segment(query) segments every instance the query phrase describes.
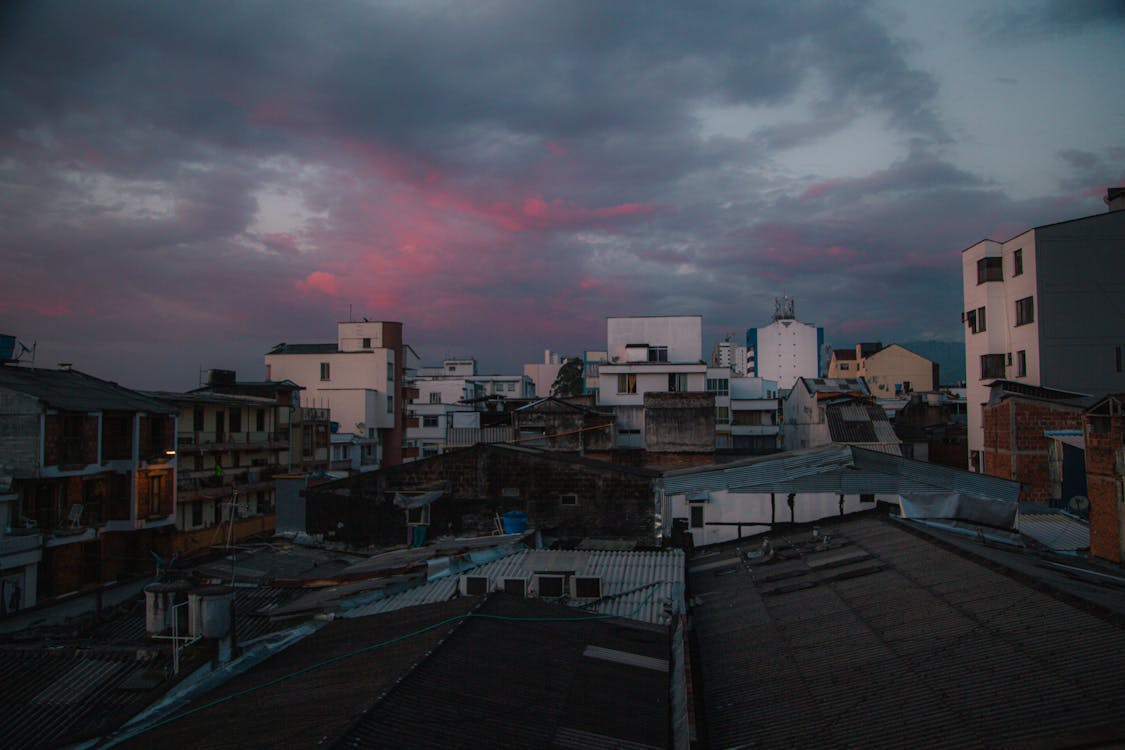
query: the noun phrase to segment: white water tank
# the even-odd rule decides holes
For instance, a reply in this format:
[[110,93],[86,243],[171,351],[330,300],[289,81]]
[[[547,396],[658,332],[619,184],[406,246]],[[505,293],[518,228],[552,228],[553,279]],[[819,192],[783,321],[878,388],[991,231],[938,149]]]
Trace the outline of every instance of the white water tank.
[[222,638],[229,634],[231,627],[231,614],[235,591],[222,585],[194,589],[188,594],[190,631],[192,636],[208,638]]
[[165,583],[153,583],[145,587],[146,609],[146,632],[151,636],[163,634],[171,630],[175,611],[181,618],[179,625],[180,634],[184,634],[187,629],[187,620],[183,609],[173,611],[173,606],[186,600],[188,591],[192,588],[188,581],[176,581]]

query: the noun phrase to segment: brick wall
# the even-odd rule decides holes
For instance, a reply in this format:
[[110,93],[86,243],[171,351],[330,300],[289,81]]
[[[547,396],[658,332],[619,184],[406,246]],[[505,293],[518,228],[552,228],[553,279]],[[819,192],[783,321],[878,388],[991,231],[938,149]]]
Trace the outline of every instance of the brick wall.
[[984,407],[983,471],[987,474],[1020,482],[1024,486],[1021,490],[1020,501],[1045,503],[1051,499],[1051,485],[1048,466],[1048,438],[1044,435],[1044,431],[1083,429],[1083,411],[1080,407],[1008,396],[998,403]]
[[39,402],[34,398],[10,391],[0,390],[0,467],[15,471],[18,476],[29,476],[37,472],[39,465]]
[[1118,452],[1125,443],[1125,415],[1108,414],[1087,414],[1085,422],[1087,489],[1090,505],[1091,555],[1118,563],[1123,563],[1120,533],[1121,525],[1122,502],[1121,498],[1123,477],[1118,460]]

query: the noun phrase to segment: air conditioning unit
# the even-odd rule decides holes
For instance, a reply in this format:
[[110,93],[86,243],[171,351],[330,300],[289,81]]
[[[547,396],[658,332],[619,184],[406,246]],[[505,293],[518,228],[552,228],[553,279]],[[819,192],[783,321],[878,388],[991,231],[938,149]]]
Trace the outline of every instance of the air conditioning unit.
[[566,583],[566,576],[553,574],[538,574],[533,577],[532,582],[532,595],[544,598],[560,598],[564,596],[568,593]]
[[473,575],[462,575],[459,579],[459,594],[467,596],[480,596],[487,595],[491,590],[491,582],[489,576]]
[[571,597],[577,599],[594,599],[601,598],[602,594],[602,580],[600,577],[586,576],[576,576],[571,579]]
[[502,579],[502,586],[504,592],[512,595],[524,597],[528,596],[529,592],[529,579],[526,577],[507,577]]

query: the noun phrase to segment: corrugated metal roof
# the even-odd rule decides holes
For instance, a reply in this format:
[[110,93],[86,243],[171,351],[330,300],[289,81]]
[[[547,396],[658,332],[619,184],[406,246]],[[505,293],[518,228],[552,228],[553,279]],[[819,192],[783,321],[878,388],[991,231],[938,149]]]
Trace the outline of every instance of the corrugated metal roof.
[[695,491],[706,491],[767,484],[771,481],[780,481],[844,467],[852,461],[852,455],[847,446],[833,446],[769,455],[732,463],[676,471],[665,474],[663,484],[667,494],[682,494]]
[[52,408],[67,411],[135,411],[162,414],[176,414],[179,410],[174,406],[111,382],[74,370],[56,370],[11,366],[0,366],[0,387],[23,393],[38,399]]
[[[668,613],[682,613],[684,605],[684,558],[682,550],[638,551],[596,550],[577,551],[524,550],[461,573],[491,578],[497,587],[503,578],[529,578],[537,572],[570,571],[581,577],[600,577],[602,581],[602,598],[595,600],[572,600],[572,604],[597,613],[661,624],[668,622]],[[457,576],[448,576],[347,611],[344,617],[359,617],[417,605],[445,601],[458,593]]]
[[1067,551],[1088,549],[1090,545],[1090,529],[1088,523],[1063,512],[1052,509],[1045,509],[1041,511],[1026,511],[1021,507],[1018,524],[1020,532],[1052,550]]

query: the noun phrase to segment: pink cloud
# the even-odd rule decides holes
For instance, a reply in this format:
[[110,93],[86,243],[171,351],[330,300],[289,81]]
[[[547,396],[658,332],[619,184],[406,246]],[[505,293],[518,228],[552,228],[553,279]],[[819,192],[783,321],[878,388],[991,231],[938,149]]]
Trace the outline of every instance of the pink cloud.
[[567,147],[563,143],[556,141],[547,141],[545,144],[546,149],[556,156],[563,156],[567,155],[568,151]]
[[338,294],[338,288],[337,277],[333,274],[321,271],[316,271],[309,274],[304,281],[297,281],[297,289],[303,293],[307,293],[314,290],[326,294],[334,296]]

